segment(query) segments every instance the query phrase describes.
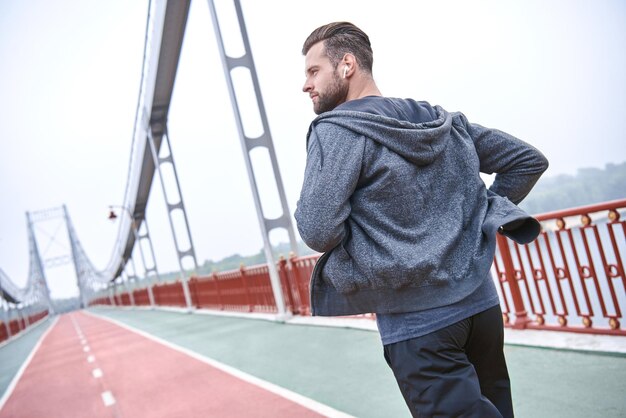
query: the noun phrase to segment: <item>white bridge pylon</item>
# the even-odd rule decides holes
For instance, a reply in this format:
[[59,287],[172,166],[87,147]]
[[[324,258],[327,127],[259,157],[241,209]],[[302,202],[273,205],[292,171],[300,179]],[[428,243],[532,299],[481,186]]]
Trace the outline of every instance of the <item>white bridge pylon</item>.
[[[109,280],[96,270],[81,245],[68,213],[67,208],[64,206],[26,213],[29,242],[29,253],[30,263],[29,274],[26,286],[22,293],[21,298],[29,305],[37,302],[48,307],[50,314],[54,311],[54,305],[51,299],[49,287],[46,275],[46,269],[68,264],[73,264],[75,271],[81,306],[85,307],[87,302],[96,290],[106,287]],[[38,223],[47,223],[57,220],[58,224],[53,234],[47,234],[47,240],[44,244],[44,254],[41,253],[38,237],[43,234],[36,234],[36,227]],[[57,251],[52,257],[45,258],[46,250],[55,242],[62,252]],[[67,233],[67,239],[69,243],[69,248],[65,245],[59,244],[59,234],[63,231]],[[65,228],[61,228],[64,224]]]
[[[115,281],[123,272],[137,240],[133,228],[139,229],[145,221],[147,204],[154,176],[158,172],[163,187],[161,167],[163,163],[172,164],[178,195],[177,202],[171,203],[166,199],[170,224],[178,258],[182,283],[188,310],[193,309],[188,287],[188,275],[198,267],[184,204],[178,183],[167,126],[167,121],[191,0],[155,0],[150,3],[140,92],[137,106],[129,171],[123,206],[129,210],[132,220],[120,224],[117,240],[108,266],[103,273],[111,281]],[[278,166],[241,8],[239,0],[220,1],[220,6],[234,5],[230,9],[222,6],[218,14],[213,0],[208,0],[209,7],[239,134],[241,145],[264,245],[264,251],[270,274],[271,285],[278,310],[278,316],[288,315],[272,250],[269,233],[276,228],[286,230],[292,252],[297,253],[297,243]],[[249,152],[259,148],[265,151],[271,165],[282,212],[277,218],[265,217],[257,184],[254,165]],[[260,136],[252,137],[247,131],[238,106],[241,99],[236,93],[242,93],[254,96],[263,130]],[[227,17],[231,17],[229,28],[238,27],[244,49],[243,55],[236,57],[228,55],[224,45],[220,22]],[[172,215],[182,211],[184,227],[176,229],[172,223]],[[159,158],[163,142],[168,146],[168,159]],[[180,242],[190,243],[186,248],[181,248]],[[243,88],[236,89],[236,82],[240,83]],[[233,77],[233,72],[245,77]],[[183,260],[192,261],[184,266]],[[223,12],[231,16],[222,16]]]

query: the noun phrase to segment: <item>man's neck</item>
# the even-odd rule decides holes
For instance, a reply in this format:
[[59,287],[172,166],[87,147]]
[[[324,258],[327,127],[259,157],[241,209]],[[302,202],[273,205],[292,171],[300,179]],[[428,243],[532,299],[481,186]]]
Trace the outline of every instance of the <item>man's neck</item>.
[[354,100],[362,98],[368,96],[382,96],[382,93],[381,93],[373,79],[368,78],[361,80],[354,80],[350,87],[346,101]]

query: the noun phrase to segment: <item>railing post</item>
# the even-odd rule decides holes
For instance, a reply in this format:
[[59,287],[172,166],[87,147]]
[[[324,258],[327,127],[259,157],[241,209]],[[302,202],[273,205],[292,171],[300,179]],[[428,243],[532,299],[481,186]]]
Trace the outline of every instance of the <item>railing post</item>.
[[18,306],[17,310],[18,318],[18,323],[20,332],[26,329],[26,324],[25,322],[23,313],[20,307]]
[[253,312],[253,306],[248,286],[248,284],[246,281],[246,272],[243,262],[240,266],[240,273],[244,289],[249,312]]
[[513,261],[509,247],[507,238],[505,236],[498,234],[497,237],[497,243],[502,261],[503,264],[505,280],[509,284],[509,288],[514,309],[515,320],[511,326],[515,329],[524,329],[531,320],[528,318],[521,292],[517,280]]
[[305,316],[310,314],[310,303],[309,290],[308,283],[306,289],[303,289],[302,266],[296,261],[297,257],[294,253],[291,253],[289,261],[291,265],[292,274],[293,280],[296,284],[297,291],[299,303],[298,310],[300,314]]
[[114,296],[114,288],[109,286],[107,289],[108,294],[109,304],[111,306],[115,306]]
[[123,292],[123,290],[120,290],[118,285],[120,284],[116,282],[115,287],[115,291],[114,295],[115,301],[116,306],[122,306],[121,292]]
[[217,297],[218,304],[221,310],[222,310],[226,309],[222,301],[220,290],[220,286],[218,278],[218,274],[215,272],[213,272],[212,275],[213,280],[215,284],[215,288]]
[[153,287],[153,293],[155,306],[160,306],[161,304],[161,284],[154,284]]
[[[8,340],[11,336],[10,321],[11,321],[10,310],[9,301],[5,302],[2,300],[0,300],[0,308],[3,312],[3,319],[2,317],[7,334],[7,338]],[[6,306],[6,311],[5,309]]]
[[298,307],[296,306],[293,295],[293,291],[292,284],[289,278],[289,274],[287,265],[287,261],[284,256],[281,255],[279,259],[278,266],[278,271],[283,287],[286,291],[288,299],[288,302],[294,315],[299,313]]
[[197,277],[192,275],[189,279],[190,291],[190,293],[192,304],[195,308],[200,308],[200,301],[198,289],[198,279]]
[[133,292],[130,286],[131,279],[128,274],[124,271],[123,271],[125,278],[122,275],[122,278],[124,282],[130,305],[133,309],[135,306],[135,304]]

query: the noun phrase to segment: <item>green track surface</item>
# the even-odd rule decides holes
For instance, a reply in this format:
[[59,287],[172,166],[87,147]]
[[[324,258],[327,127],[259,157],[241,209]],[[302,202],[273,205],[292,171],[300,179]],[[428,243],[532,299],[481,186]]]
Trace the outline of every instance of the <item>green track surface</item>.
[[0,349],[0,399],[5,392],[22,365],[26,360],[41,337],[50,326],[52,321],[49,319],[45,319],[16,336],[8,342],[4,342]]
[[[410,416],[390,370],[383,359],[381,344],[377,332],[344,328],[284,324],[264,320],[162,311],[97,308],[90,312],[122,323],[310,398],[357,417],[401,418]],[[517,418],[626,418],[626,356],[506,345],[505,350],[512,382],[515,412]],[[29,338],[21,338],[0,349],[1,391],[6,390],[6,374],[19,368],[19,361],[6,359],[19,354],[23,361],[36,341],[37,333],[31,332]],[[9,370],[4,365],[8,363],[14,364]],[[20,348],[11,346],[21,344]]]

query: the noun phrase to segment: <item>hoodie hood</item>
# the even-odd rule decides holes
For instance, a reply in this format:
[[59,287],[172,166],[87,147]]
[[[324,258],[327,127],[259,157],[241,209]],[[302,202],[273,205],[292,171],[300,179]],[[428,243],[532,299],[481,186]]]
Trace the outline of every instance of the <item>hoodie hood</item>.
[[[349,110],[335,110],[323,113],[312,122],[307,137],[307,143],[311,136],[316,137],[316,126],[326,123],[330,123],[366,137],[383,145],[417,165],[422,166],[431,164],[445,148],[447,144],[452,124],[452,116],[440,106],[433,106],[437,118],[428,122],[417,123],[372,113]],[[405,105],[410,105],[409,101],[405,101]]]

